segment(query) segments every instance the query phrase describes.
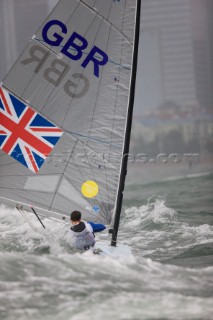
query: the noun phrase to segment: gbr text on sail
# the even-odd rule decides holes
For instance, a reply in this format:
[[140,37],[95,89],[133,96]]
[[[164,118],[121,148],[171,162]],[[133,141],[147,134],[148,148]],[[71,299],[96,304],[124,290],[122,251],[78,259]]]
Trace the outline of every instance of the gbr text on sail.
[[[29,56],[20,63],[24,65],[34,64],[34,72],[36,73],[43,72],[44,79],[56,87],[62,84],[66,94],[74,98],[79,98],[85,95],[89,89],[89,79],[83,74],[83,70],[93,65],[93,77],[98,78],[100,77],[100,68],[107,64],[108,60],[108,55],[98,47],[94,45],[91,47],[86,39],[81,35],[75,31],[69,35],[66,25],[62,22],[58,20],[51,20],[43,27],[42,34],[43,40],[29,48]],[[71,67],[69,63],[69,59],[75,62],[80,61],[80,67],[82,71],[79,68],[79,72],[71,74],[72,79],[67,79],[67,75],[70,74]],[[65,59],[61,59],[61,57],[57,57],[57,53],[53,51],[54,47],[60,48],[60,52]],[[79,85],[80,91],[76,89]],[[68,59],[68,63],[64,62]]]

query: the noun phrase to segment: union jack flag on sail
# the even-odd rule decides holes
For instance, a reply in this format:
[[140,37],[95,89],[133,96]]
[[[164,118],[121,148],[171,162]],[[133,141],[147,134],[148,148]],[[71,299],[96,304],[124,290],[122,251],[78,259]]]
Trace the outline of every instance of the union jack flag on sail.
[[64,132],[42,116],[37,113],[23,102],[2,87],[0,87],[0,148],[6,153],[35,173],[37,173],[48,156]]

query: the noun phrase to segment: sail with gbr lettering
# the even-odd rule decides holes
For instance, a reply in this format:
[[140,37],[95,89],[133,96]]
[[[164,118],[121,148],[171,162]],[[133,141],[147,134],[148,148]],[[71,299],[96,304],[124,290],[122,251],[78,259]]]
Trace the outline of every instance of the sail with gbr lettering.
[[135,28],[138,0],[61,0],[36,33],[3,81],[0,90],[0,202],[15,206],[20,206],[26,210],[34,209],[42,216],[67,221],[72,210],[80,210],[83,214],[84,219],[110,224],[112,219],[118,195],[130,97],[135,39]]

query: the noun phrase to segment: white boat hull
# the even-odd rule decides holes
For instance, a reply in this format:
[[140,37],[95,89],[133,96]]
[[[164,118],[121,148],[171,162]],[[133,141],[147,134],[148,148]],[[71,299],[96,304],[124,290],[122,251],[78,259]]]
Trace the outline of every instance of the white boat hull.
[[114,247],[100,242],[96,242],[95,247],[95,249],[94,253],[96,252],[102,256],[131,256],[133,255],[130,247],[126,245],[122,244],[118,244],[118,245]]

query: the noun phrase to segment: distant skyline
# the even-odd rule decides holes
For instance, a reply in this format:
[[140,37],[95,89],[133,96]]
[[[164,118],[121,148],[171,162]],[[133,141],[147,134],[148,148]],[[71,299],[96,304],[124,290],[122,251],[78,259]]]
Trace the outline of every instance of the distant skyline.
[[142,0],[141,25],[141,31],[139,52],[138,71],[135,105],[135,115],[140,114],[145,112],[154,110],[166,101],[172,101],[181,106],[190,104],[195,105],[199,104],[203,108],[210,108],[213,104],[212,92],[213,82],[212,68],[213,58],[211,54],[212,46],[211,36],[213,35],[211,10],[213,1],[205,0]]

